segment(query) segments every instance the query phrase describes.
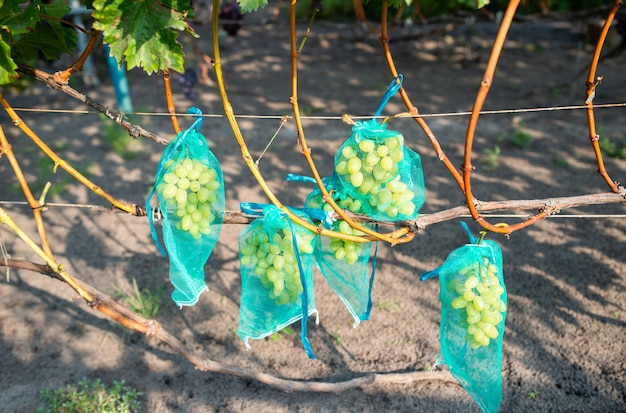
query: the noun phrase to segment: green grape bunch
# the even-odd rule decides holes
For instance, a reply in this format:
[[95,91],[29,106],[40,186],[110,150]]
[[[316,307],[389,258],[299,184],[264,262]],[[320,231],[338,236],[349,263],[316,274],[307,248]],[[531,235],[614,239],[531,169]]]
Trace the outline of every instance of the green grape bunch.
[[415,195],[401,179],[398,166],[405,157],[404,148],[404,139],[402,135],[396,135],[380,141],[369,139],[364,139],[355,144],[349,143],[343,146],[336,161],[335,172],[339,175],[343,182],[348,183],[354,187],[357,194],[368,197],[370,206],[392,218],[399,215],[412,216],[416,207],[413,201]]
[[499,332],[497,328],[504,318],[502,313],[506,312],[506,304],[502,297],[505,291],[497,276],[498,268],[484,257],[484,265],[476,263],[461,270],[450,281],[447,286],[448,290],[458,295],[451,301],[451,307],[459,311],[461,327],[467,330],[466,339],[472,349],[477,349],[483,346],[489,346],[490,340],[498,338]]
[[[330,237],[329,249],[333,254],[335,259],[340,260],[344,260],[349,264],[354,264],[359,258],[363,249],[362,243],[344,240]],[[345,220],[337,220],[332,225],[331,230],[340,232],[344,234],[359,236],[366,235],[362,231],[352,228]],[[342,208],[355,213],[361,212],[361,201],[346,196],[344,199],[337,201],[338,205]],[[312,208],[322,209],[326,212],[335,212],[328,203],[324,202],[320,192],[308,200],[308,206]]]
[[212,233],[211,225],[217,220],[217,213],[211,205],[217,201],[219,196],[218,191],[221,185],[219,181],[217,172],[209,166],[195,159],[185,158],[177,164],[173,171],[171,167],[174,161],[170,159],[166,162],[165,167],[167,171],[163,176],[162,181],[157,187],[157,193],[167,201],[168,205],[174,205],[173,212],[179,219],[176,225],[177,230],[188,232],[194,239],[199,239],[204,235],[208,235]]
[[[241,256],[240,261],[241,265],[252,269],[254,274],[258,276],[261,283],[269,292],[269,298],[275,301],[276,305],[281,305],[295,303],[303,292],[303,288],[300,278],[299,270],[293,246],[293,236],[291,231],[287,229],[279,229],[271,235],[263,227],[259,226],[255,228],[240,249]],[[312,255],[315,233],[308,232],[296,232],[297,247],[303,261],[305,255]]]

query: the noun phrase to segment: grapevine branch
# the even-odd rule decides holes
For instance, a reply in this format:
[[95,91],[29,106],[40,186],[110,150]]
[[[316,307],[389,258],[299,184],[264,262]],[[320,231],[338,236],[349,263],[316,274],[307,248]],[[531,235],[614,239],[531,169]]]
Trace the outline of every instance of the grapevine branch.
[[589,136],[597,160],[598,168],[598,172],[609,186],[613,192],[618,192],[619,183],[612,180],[608,174],[604,165],[599,144],[599,136],[596,132],[595,123],[593,99],[595,95],[595,89],[603,77],[596,77],[596,73],[602,49],[608,32],[616,14],[622,4],[622,0],[613,0],[613,5],[605,22],[597,42],[590,66],[586,86],[586,99]]
[[48,146],[41,140],[35,132],[31,130],[25,122],[18,116],[0,91],[0,103],[11,118],[14,124],[36,144],[54,163],[54,172],[59,167],[64,170],[72,176],[78,181],[97,195],[103,198],[109,202],[115,207],[128,213],[136,215],[141,215],[137,206],[119,200],[106,192],[99,186],[92,182],[72,166],[60,157]]
[[181,131],[180,126],[178,120],[176,116],[176,112],[172,94],[171,83],[171,78],[170,73],[168,68],[163,71],[163,76],[165,93],[168,112],[170,116],[174,132],[177,134]]
[[[418,109],[411,101],[405,89],[401,85],[399,92],[410,114],[425,134],[434,150],[436,155],[453,177],[461,190],[464,190],[464,183],[461,175],[449,159],[441,147],[436,137],[424,119],[420,117]],[[382,45],[386,61],[392,77],[397,77],[398,73],[389,46],[388,25],[387,21],[388,5],[387,0],[383,0],[382,6],[381,27],[381,32],[380,41]]]
[[[596,205],[619,203],[626,203],[626,188],[620,186],[617,194],[611,192],[565,197],[560,197],[541,199],[497,201],[476,201],[476,208],[481,214],[494,212],[544,210],[549,211],[550,216],[557,214],[566,209]],[[348,212],[351,218],[364,222],[374,223],[383,226],[395,226],[399,225],[409,227],[412,232],[417,232],[431,225],[463,217],[470,216],[469,209],[463,205],[428,214],[420,214],[415,220],[398,222],[376,221],[365,215]],[[226,210],[224,214],[223,224],[232,225],[245,225],[251,223],[256,217],[240,211]],[[46,208],[61,207],[74,207],[86,209],[95,213],[126,213],[121,210],[103,206],[93,205],[45,203]],[[24,204],[9,201],[0,201],[0,205],[7,205]],[[339,215],[335,213],[332,218],[339,219]],[[146,216],[144,212],[137,216]],[[520,219],[525,216],[520,214]]]
[[415,234],[409,232],[407,227],[402,228],[389,234],[381,234],[366,227],[356,222],[347,215],[337,204],[324,185],[311,156],[311,150],[307,144],[300,116],[298,101],[298,92],[297,63],[302,47],[297,48],[296,33],[296,6],[297,0],[291,0],[290,7],[290,28],[291,62],[292,92],[291,101],[293,107],[294,119],[297,127],[298,141],[300,145],[300,149],[308,164],[312,174],[319,188],[325,202],[329,204],[342,220],[344,220],[352,227],[374,238],[388,242],[392,245],[411,241]]
[[219,0],[213,0],[212,27],[212,40],[214,60],[213,62],[218,86],[225,114],[235,138],[240,148],[243,160],[251,172],[261,188],[272,204],[279,208],[286,213],[293,222],[311,231],[321,235],[356,242],[370,242],[370,240],[364,237],[345,234],[335,231],[325,229],[321,226],[315,226],[291,212],[287,207],[283,205],[268,185],[263,176],[258,166],[254,161],[250,153],[235,116],[233,108],[230,102],[226,91],[222,69],[219,45],[218,23],[219,5]]
[[89,42],[77,60],[72,66],[67,69],[63,71],[58,72],[53,75],[55,81],[62,83],[67,83],[72,74],[78,71],[81,71],[85,62],[95,47],[99,39],[101,32],[97,30],[92,30]]
[[148,131],[141,127],[130,122],[124,118],[124,114],[117,111],[113,111],[107,106],[79,92],[67,84],[67,82],[60,82],[54,79],[54,75],[42,70],[19,64],[18,65],[18,70],[33,77],[42,82],[51,88],[62,92],[93,108],[126,129],[131,137],[136,138],[142,136],[163,145],[167,145],[169,141],[153,133]]
[[39,200],[35,199],[26,180],[21,168],[16,157],[12,150],[12,147],[8,141],[1,125],[0,126],[0,155],[5,154],[13,170],[28,204],[32,211],[43,249],[47,256],[53,257],[52,251],[49,245],[45,228],[41,212],[43,205]]
[[0,260],[0,266],[24,269],[37,272],[65,282],[80,295],[87,304],[125,327],[155,339],[167,345],[201,371],[232,375],[241,378],[254,380],[283,391],[329,392],[335,393],[374,384],[397,384],[436,380],[458,384],[452,376],[446,371],[421,371],[417,372],[384,374],[372,373],[352,379],[336,383],[291,380],[279,378],[272,375],[219,362],[207,358],[203,358],[193,353],[179,340],[156,321],[146,319],[133,312],[101,291],[90,285],[71,276],[62,265],[56,263],[52,260],[21,230],[4,210],[0,207],[0,224],[6,224],[35,252],[48,264],[43,265],[25,261],[9,259]]
[[474,104],[466,132],[465,143],[464,161],[462,169],[464,182],[466,203],[474,220],[487,230],[499,233],[509,234],[514,231],[528,226],[541,219],[549,215],[546,211],[542,211],[525,221],[511,226],[507,225],[503,226],[494,225],[489,223],[480,215],[476,209],[471,187],[471,174],[473,167],[471,162],[472,154],[473,141],[477,124],[481,110],[487,95],[492,84],[495,71],[504,43],[516,10],[519,4],[519,0],[511,0],[508,5],[502,20],[492,48],[492,49]]

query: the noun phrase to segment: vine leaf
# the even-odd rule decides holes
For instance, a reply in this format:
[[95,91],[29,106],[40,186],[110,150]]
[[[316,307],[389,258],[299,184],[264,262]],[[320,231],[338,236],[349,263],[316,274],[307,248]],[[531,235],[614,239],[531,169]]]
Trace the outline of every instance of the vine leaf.
[[16,73],[17,66],[13,60],[10,56],[11,49],[10,45],[0,38],[0,85],[10,83],[14,81],[18,76],[17,71]]
[[458,0],[459,3],[471,8],[480,9],[484,7],[490,3],[490,0]]
[[181,44],[177,42],[178,31],[183,31],[198,37],[184,19],[193,11],[188,0],[165,0],[161,1],[145,0],[95,0],[93,4],[95,21],[94,28],[104,32],[104,41],[110,45],[111,53],[118,62],[126,61],[128,68],[140,67],[149,74],[166,69],[172,69],[182,73],[184,69],[184,56]]
[[266,6],[268,2],[268,0],[237,0],[242,12],[245,13],[257,10],[258,8],[262,8]]
[[52,60],[58,59],[62,53],[70,53],[76,46],[76,34],[73,29],[64,28],[61,24],[60,19],[71,10],[64,5],[43,4],[39,1],[33,1],[24,6],[25,1],[17,0],[0,1],[0,85],[13,82],[18,77],[16,61],[26,65],[30,65],[43,54],[44,58]]

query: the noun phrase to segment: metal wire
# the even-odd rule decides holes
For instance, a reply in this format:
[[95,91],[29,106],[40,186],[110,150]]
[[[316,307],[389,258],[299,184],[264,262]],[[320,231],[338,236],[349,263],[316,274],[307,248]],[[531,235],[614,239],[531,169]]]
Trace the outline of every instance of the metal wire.
[[[560,106],[512,109],[489,110],[481,111],[480,115],[509,114],[556,111],[565,110],[577,110],[588,109],[587,105],[571,105],[567,106]],[[63,109],[23,108],[12,108],[18,112],[51,113],[82,114],[98,114],[98,111]],[[464,111],[462,112],[446,112],[426,114],[421,114],[414,116],[405,116],[408,118],[414,117],[425,118],[446,117],[467,116],[471,115],[471,111]],[[235,116],[236,118],[247,119],[293,119],[293,116],[285,115],[263,115],[241,114]],[[127,115],[146,116],[172,116],[172,113],[158,112],[128,112]],[[342,120],[342,116],[301,116],[301,118],[311,120]],[[594,105],[594,109],[598,109],[626,107],[626,102],[612,103]],[[386,118],[384,116],[372,117],[371,115],[359,115],[350,117],[356,119]],[[202,117],[222,118],[226,116],[222,114],[203,114]],[[176,113],[173,115],[183,117],[192,115],[185,113]]]

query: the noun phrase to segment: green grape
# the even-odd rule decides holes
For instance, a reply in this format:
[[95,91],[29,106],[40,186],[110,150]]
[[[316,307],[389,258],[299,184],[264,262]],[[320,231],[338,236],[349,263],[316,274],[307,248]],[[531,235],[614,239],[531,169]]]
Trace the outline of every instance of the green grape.
[[359,149],[363,152],[368,153],[373,151],[376,147],[376,143],[372,140],[367,139],[360,142],[359,143]]
[[[354,174],[360,171],[362,166],[362,162],[359,158],[355,157],[349,160],[347,165],[347,169],[348,173],[353,174]],[[361,186],[359,185],[354,185],[357,186]]]
[[392,170],[393,168],[394,162],[390,156],[387,156],[380,159],[380,165],[382,169],[388,172]]
[[362,173],[361,172],[357,172],[355,173],[351,173],[350,176],[350,183],[356,188],[360,187],[364,181],[364,177]]
[[387,156],[389,152],[389,148],[384,144],[382,145],[378,146],[377,151],[376,149],[377,156],[381,158]]
[[[175,205],[174,215],[180,218],[177,224],[179,230],[188,232],[192,237],[197,239],[204,235],[211,234],[211,225],[217,218],[217,214],[213,212],[211,205],[218,199],[217,191],[221,185],[217,178],[217,173],[214,169],[195,159],[185,158],[171,171],[164,174],[163,179],[164,185],[157,186],[157,190],[163,198]],[[170,168],[173,164],[173,160],[167,160],[165,167]]]
[[448,284],[446,289],[458,295],[451,302],[451,307],[459,312],[461,319],[459,325],[467,330],[466,339],[472,349],[477,349],[483,346],[488,346],[491,339],[496,339],[499,335],[497,327],[503,320],[502,312],[506,311],[506,305],[501,297],[505,291],[497,276],[497,268],[485,258],[482,265],[475,264],[460,271]]
[[163,196],[167,199],[171,199],[171,198],[175,197],[176,193],[177,193],[178,189],[173,183],[168,183],[163,187],[162,192]]
[[[241,265],[248,267],[258,276],[263,287],[268,290],[268,297],[278,305],[295,303],[303,291],[293,246],[293,237],[290,230],[280,230],[270,236],[261,226],[255,228],[240,249],[240,259]],[[301,255],[312,255],[315,234],[308,232],[296,232],[296,242]]]
[[342,156],[348,159],[352,158],[352,157],[356,156],[356,152],[354,148],[354,147],[347,145],[349,146],[345,146],[342,150]]

